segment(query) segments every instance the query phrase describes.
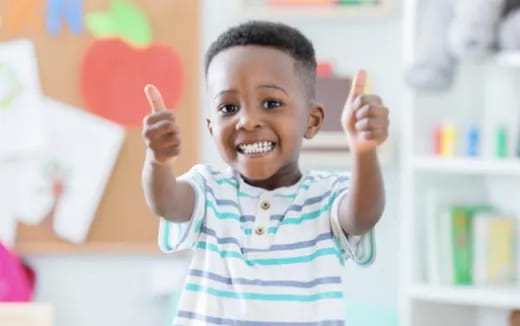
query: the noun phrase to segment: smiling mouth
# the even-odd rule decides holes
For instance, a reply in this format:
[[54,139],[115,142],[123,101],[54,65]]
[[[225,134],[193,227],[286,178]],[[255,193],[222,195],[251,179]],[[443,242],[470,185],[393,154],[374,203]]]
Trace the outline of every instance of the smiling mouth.
[[254,156],[255,155],[262,155],[271,152],[276,147],[276,143],[269,141],[259,141],[255,142],[246,144],[240,144],[236,146],[237,151],[242,154]]

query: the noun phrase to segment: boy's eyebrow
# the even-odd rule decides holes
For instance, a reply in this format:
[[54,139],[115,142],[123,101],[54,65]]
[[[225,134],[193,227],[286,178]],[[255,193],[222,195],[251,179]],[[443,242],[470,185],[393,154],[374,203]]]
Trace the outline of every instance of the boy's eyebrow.
[[[286,90],[281,87],[278,86],[273,84],[264,84],[260,85],[256,88],[267,88],[279,90],[285,93],[286,94],[288,94]],[[239,92],[235,89],[227,89],[229,90],[224,90],[217,93],[214,97],[214,98],[218,98],[217,97],[227,93],[235,93]]]
[[238,91],[234,89],[230,89],[228,90],[224,90],[217,93],[214,97],[214,98],[218,98],[217,97],[227,93],[237,93]]
[[287,91],[281,87],[278,86],[273,84],[262,84],[264,85],[259,85],[258,88],[270,88],[279,90],[285,93],[286,95],[287,93]]

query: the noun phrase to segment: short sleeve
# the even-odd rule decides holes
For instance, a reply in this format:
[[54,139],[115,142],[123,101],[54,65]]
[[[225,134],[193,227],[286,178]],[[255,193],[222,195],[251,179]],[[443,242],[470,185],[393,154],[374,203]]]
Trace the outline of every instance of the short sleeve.
[[331,186],[331,196],[333,196],[330,215],[332,231],[340,246],[346,260],[351,259],[356,263],[360,265],[367,265],[373,262],[375,258],[375,247],[374,230],[360,236],[353,236],[346,234],[343,230],[339,221],[339,205],[341,201],[348,193],[350,179],[350,175],[341,175],[331,182],[333,182]]
[[181,223],[177,223],[161,218],[160,221],[158,236],[158,243],[161,250],[167,253],[175,252],[187,249],[191,249],[199,237],[205,217],[206,213],[205,209],[206,183],[204,176],[204,167],[201,165],[197,165],[176,180],[187,183],[193,188],[195,196],[193,213],[191,217],[187,222]]

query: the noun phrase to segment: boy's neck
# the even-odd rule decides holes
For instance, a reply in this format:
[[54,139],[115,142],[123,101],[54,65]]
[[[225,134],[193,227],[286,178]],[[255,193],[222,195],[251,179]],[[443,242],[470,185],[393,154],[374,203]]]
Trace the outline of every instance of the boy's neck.
[[272,190],[283,187],[287,187],[291,186],[295,184],[299,181],[302,176],[302,174],[297,163],[283,167],[279,170],[272,176],[266,179],[260,180],[255,180],[249,179],[242,175],[241,176],[244,181],[248,184],[255,187],[262,188],[268,190]]

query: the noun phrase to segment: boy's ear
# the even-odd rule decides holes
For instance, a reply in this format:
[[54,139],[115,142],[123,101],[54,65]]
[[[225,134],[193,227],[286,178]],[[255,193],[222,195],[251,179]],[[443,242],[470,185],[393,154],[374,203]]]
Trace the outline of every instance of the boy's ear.
[[307,128],[304,136],[306,139],[310,139],[314,137],[320,129],[323,123],[324,117],[324,111],[323,107],[320,103],[314,102],[313,103],[309,113],[307,123]]
[[211,136],[213,136],[213,133],[211,125],[211,120],[208,118],[206,118],[206,122],[208,131]]

